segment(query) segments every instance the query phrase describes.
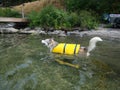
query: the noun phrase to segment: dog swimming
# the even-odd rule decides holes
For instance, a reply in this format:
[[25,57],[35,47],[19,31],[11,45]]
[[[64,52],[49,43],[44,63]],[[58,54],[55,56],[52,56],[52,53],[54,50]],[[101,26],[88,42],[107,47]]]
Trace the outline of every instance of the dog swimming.
[[56,42],[53,38],[46,39],[41,41],[41,43],[45,44],[50,50],[50,52],[54,53],[63,54],[71,55],[83,53],[86,53],[86,56],[90,56],[90,52],[96,48],[96,43],[100,41],[104,41],[99,37],[94,37],[90,39],[88,47],[81,46],[80,44],[76,44],[66,43],[60,43]]
[[[96,43],[100,41],[104,41],[99,37],[94,37],[90,39],[88,47],[81,46],[81,44],[77,44],[65,43],[60,43],[56,42],[53,38],[46,39],[41,41],[41,43],[42,43],[50,49],[50,52],[59,54],[68,55],[76,55],[77,53],[78,56],[85,55],[86,57],[90,56],[90,52],[96,48]],[[73,67],[75,68],[79,68],[79,65],[77,64],[73,64],[66,62],[66,59],[65,61],[57,59],[56,57],[55,60],[56,61],[60,64],[61,64]]]

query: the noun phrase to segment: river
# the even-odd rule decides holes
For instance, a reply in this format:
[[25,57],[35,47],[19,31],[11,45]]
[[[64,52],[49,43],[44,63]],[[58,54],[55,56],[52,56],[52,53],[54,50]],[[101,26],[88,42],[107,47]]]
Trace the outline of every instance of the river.
[[0,90],[120,90],[120,60],[119,62],[120,56],[120,40],[118,39],[110,39],[105,37],[101,37],[103,40],[103,42],[99,42],[96,49],[92,52],[90,57],[88,58],[84,57],[80,57],[76,58],[72,57],[71,60],[80,65],[80,68],[78,69],[69,66],[63,65],[61,65],[56,62],[55,61],[55,54],[50,53],[48,48],[46,48],[42,43],[41,45],[41,40],[44,39],[52,37],[57,41],[60,42],[79,43],[83,46],[87,46],[89,41],[89,39],[93,36],[85,36],[81,37],[77,36],[70,36],[62,37],[47,35],[41,35],[9,34],[1,34],[0,37]]

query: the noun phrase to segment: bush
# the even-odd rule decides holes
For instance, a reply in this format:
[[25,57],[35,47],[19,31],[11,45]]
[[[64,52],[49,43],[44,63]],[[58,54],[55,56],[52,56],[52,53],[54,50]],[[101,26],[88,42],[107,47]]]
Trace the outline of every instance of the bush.
[[98,22],[95,16],[93,16],[90,12],[83,10],[84,11],[80,11],[80,15],[81,27],[84,28],[92,29],[93,27],[94,29],[98,26]]
[[40,26],[40,19],[38,15],[40,13],[38,13],[34,11],[32,11],[28,16],[29,21],[30,20],[29,26],[30,24],[30,27]]
[[3,17],[21,17],[21,15],[17,12],[13,10],[12,10],[9,8],[0,8],[0,16]]
[[83,9],[87,8],[85,7],[85,3],[89,1],[83,0],[64,0],[64,1],[67,11],[74,12],[78,12],[82,9]]
[[80,18],[78,14],[73,12],[74,13],[70,13],[68,19],[68,21],[71,25],[71,27],[80,27]]
[[33,11],[30,15],[29,13],[28,19],[31,21],[30,26],[38,26],[46,28],[47,27],[52,27],[56,29],[66,28],[71,27],[71,25],[68,21],[68,15],[69,17],[68,13],[62,10],[58,9],[55,7],[51,5],[48,6],[44,8],[39,12],[38,13],[34,12]]
[[104,13],[119,13],[120,11],[120,2],[119,4],[120,1],[118,0],[64,0],[65,5],[67,10],[69,11],[73,11],[78,12],[81,10],[90,10],[94,11],[99,14],[102,15]]
[[48,6],[44,8],[39,12],[31,12],[28,17],[28,18],[30,21],[30,26],[32,27],[39,26],[43,28],[47,28],[48,30],[48,28],[61,29],[67,29],[65,28],[69,29],[73,27],[79,27],[81,26],[82,28],[86,28],[90,29],[95,28],[97,27],[98,23],[95,17],[93,16],[92,15],[90,12],[86,11],[81,11],[80,14],[74,13],[68,13],[62,10],[58,9],[53,6],[49,5],[51,6]]

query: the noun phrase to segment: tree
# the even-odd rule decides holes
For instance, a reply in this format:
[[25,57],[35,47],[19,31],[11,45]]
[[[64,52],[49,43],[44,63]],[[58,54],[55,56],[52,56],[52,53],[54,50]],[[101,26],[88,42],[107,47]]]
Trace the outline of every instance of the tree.
[[1,0],[1,1],[3,5],[3,6],[7,7],[8,6],[12,6],[20,4],[27,2],[35,1],[37,0]]
[[120,1],[118,0],[65,0],[65,5],[66,3],[65,7],[66,5],[66,10],[70,11],[71,13],[71,11],[78,12],[82,10],[91,10],[97,12],[98,14],[109,13],[120,13]]

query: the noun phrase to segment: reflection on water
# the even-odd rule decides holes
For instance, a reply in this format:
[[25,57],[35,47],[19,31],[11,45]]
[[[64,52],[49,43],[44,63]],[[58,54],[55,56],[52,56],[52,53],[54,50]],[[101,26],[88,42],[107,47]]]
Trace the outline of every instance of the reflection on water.
[[[49,52],[49,51],[45,46],[41,44],[41,40],[50,37],[50,36],[41,36],[23,35],[10,34],[6,35],[0,35],[0,90],[120,90],[120,84],[119,80],[120,80],[119,76],[120,70],[119,72],[120,64],[119,60],[120,56],[120,41],[118,40],[112,40],[104,38],[104,42],[100,43],[97,44],[98,47],[92,52],[90,57],[89,58],[81,57],[76,58],[74,57],[69,57],[70,60],[73,60],[73,62],[79,64],[80,68],[78,69],[63,65],[61,65],[54,61],[56,59],[53,57],[57,55],[50,53]],[[87,46],[89,41],[90,37],[84,37],[82,38],[73,36],[65,37],[61,37],[53,36],[57,41],[62,42],[76,43],[80,43],[84,46]],[[62,57],[64,56],[59,56]]]

